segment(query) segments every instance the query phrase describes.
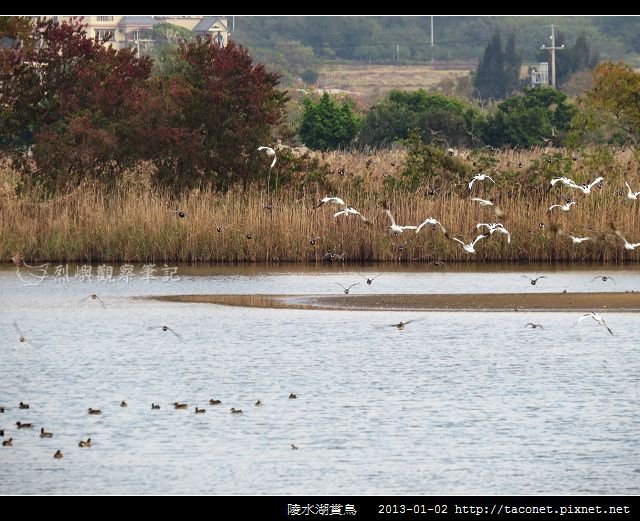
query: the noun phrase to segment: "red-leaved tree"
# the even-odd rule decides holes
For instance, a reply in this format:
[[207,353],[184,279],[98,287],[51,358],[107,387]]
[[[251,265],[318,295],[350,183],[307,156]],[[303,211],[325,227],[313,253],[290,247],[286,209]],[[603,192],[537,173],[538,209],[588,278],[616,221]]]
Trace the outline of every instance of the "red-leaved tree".
[[95,39],[88,38],[81,20],[59,23],[41,18],[34,25],[27,39],[10,49],[0,49],[0,149],[12,155],[31,183],[41,185],[49,191],[76,184],[84,178],[93,178],[108,182],[116,178],[122,169],[138,160],[135,143],[131,142],[129,128],[133,111],[147,95],[146,83],[151,74],[151,60],[145,57],[138,58],[133,50],[116,50]]
[[269,145],[272,127],[281,123],[287,99],[286,93],[277,89],[279,75],[267,72],[263,65],[253,63],[246,49],[232,42],[223,48],[200,39],[192,42],[182,42],[177,50],[178,58],[176,68],[151,82],[149,112],[139,116],[148,122],[155,117],[157,123],[152,145],[158,149],[154,160],[158,166],[159,182],[172,186],[194,186],[211,185],[224,189],[239,180],[245,189],[252,180],[267,176],[269,159],[257,151],[258,146]]

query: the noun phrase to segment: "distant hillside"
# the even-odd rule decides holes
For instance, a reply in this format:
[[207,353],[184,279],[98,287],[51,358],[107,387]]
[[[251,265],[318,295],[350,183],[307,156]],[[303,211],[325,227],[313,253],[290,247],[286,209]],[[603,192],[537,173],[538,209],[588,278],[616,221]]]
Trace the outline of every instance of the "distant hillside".
[[477,61],[481,56],[494,30],[498,27],[504,35],[515,31],[517,48],[524,61],[534,62],[541,45],[549,43],[550,24],[556,24],[556,36],[571,46],[580,34],[584,33],[592,50],[599,53],[601,60],[621,60],[637,67],[640,63],[640,17],[622,16],[599,17],[555,16],[434,16],[434,47],[431,46],[431,16],[235,16],[235,29],[230,37],[249,48],[255,58],[285,75],[285,81],[301,76],[305,69],[318,69],[320,63],[335,59],[360,61],[370,63],[424,63],[433,60]]
[[541,44],[548,43],[550,32],[548,25],[554,23],[559,31],[565,34],[570,44],[581,32],[585,33],[590,43],[606,58],[621,59],[631,53],[640,53],[640,17],[622,16],[599,17],[553,16],[520,16],[434,16],[434,49],[430,45],[430,16],[391,16],[385,17],[363,16],[236,16],[233,38],[247,46],[263,46],[284,41],[296,41],[311,48],[318,58],[337,58],[349,60],[395,60],[400,45],[400,60],[430,60],[432,56],[436,59],[470,60],[479,58],[493,31],[498,28],[505,33],[515,31],[524,60],[533,60]]

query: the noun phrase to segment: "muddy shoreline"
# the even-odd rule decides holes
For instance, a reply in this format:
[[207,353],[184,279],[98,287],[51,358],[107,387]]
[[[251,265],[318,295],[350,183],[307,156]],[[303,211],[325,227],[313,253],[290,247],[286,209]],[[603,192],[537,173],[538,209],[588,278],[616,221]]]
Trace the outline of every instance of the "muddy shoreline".
[[206,303],[233,306],[288,309],[363,310],[444,311],[576,311],[612,310],[627,312],[640,312],[640,292],[602,293],[557,293],[475,294],[399,294],[375,295],[177,295],[154,297],[149,298],[174,302]]

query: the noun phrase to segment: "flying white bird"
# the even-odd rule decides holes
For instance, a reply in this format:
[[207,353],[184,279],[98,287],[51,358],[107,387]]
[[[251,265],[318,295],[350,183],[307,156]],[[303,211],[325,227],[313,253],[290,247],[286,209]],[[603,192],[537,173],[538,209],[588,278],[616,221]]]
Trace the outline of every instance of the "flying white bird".
[[550,181],[551,186],[553,186],[557,183],[560,182],[565,185],[570,186],[577,186],[575,182],[565,176],[555,178]]
[[612,336],[614,335],[612,331],[608,326],[602,317],[596,312],[593,312],[585,314],[583,316],[579,318],[576,324],[586,318],[591,318],[595,321],[601,325],[605,327]]
[[591,192],[591,188],[599,183],[605,179],[603,177],[599,177],[590,183],[579,185],[572,180],[564,176],[563,177],[555,178],[550,181],[552,186],[559,182],[572,188],[580,189],[585,195]]
[[259,151],[265,150],[268,157],[273,157],[273,160],[270,166],[268,175],[267,186],[267,192],[269,195],[270,189],[270,178],[272,169],[275,164],[277,160],[276,151],[272,148],[264,146],[262,146],[257,149]]
[[491,233],[486,233],[477,236],[472,242],[466,244],[461,240],[452,236],[451,239],[461,244],[464,250],[468,254],[475,254],[476,252],[474,247],[477,242],[489,236]]
[[472,197],[470,200],[478,202],[480,205],[481,206],[494,206],[494,204],[491,200],[487,200],[476,197]]
[[334,217],[338,217],[341,215],[349,216],[350,215],[356,215],[360,217],[363,221],[368,222],[368,220],[359,212],[354,208],[350,206],[347,206],[346,208],[334,214]]
[[347,205],[346,204],[341,198],[337,197],[333,197],[325,196],[316,207],[317,209],[326,203],[334,203],[340,206],[346,207]]
[[395,220],[391,212],[387,209],[385,209],[385,212],[388,216],[391,222],[390,231],[395,235],[402,234],[406,230],[417,230],[418,227],[413,225],[407,226],[403,226],[397,225]]
[[434,226],[439,225],[442,231],[446,236],[447,232],[447,231],[444,227],[439,221],[434,218],[428,218],[422,222],[416,229],[416,233],[419,233],[422,228],[427,225],[431,225]]
[[582,237],[574,236],[566,232],[561,231],[558,233],[565,235],[571,239],[574,245],[575,244],[580,244],[580,243],[593,239],[590,237]]
[[471,190],[473,185],[475,181],[482,181],[486,179],[488,179],[493,183],[495,184],[495,181],[489,176],[485,174],[481,173],[479,173],[470,181],[468,185],[470,190]]
[[603,177],[599,177],[592,181],[593,182],[587,184],[571,186],[574,188],[576,188],[580,190],[585,194],[587,194],[591,192],[591,188],[599,183],[605,179]]
[[508,243],[510,243],[511,236],[509,231],[506,229],[502,223],[489,223],[491,224],[483,223],[476,224],[476,230],[482,227],[486,227],[490,235],[496,232],[506,234]]
[[562,211],[567,212],[569,211],[572,205],[576,204],[576,202],[575,201],[571,201],[563,205],[557,204],[551,205],[548,210],[548,213],[551,213],[552,209],[557,207],[561,209]]
[[640,246],[640,242],[636,243],[629,243],[627,239],[623,237],[621,233],[617,230],[615,230],[615,233],[624,241],[624,245],[625,249],[629,250],[633,250],[639,246]]
[[626,185],[628,190],[627,194],[627,198],[631,200],[637,200],[640,195],[640,191],[636,192],[633,192],[630,186],[626,180],[625,181],[625,185]]
[[495,206],[493,202],[491,200],[487,200],[475,197],[472,197],[470,200],[478,202],[480,206],[487,207],[493,207],[495,214],[499,217],[503,217],[504,213],[499,207]]
[[257,149],[259,151],[265,150],[267,155],[267,156],[272,157],[274,158],[270,166],[270,170],[274,166],[277,160],[276,151],[272,148],[264,146],[262,146]]

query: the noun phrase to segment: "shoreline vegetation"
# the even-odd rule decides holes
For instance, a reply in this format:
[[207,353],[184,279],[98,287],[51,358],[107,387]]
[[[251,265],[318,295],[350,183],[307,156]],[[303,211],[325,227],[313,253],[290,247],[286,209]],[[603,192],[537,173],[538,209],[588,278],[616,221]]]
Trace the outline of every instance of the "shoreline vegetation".
[[[638,261],[638,250],[627,250],[615,227],[629,242],[640,241],[639,201],[628,199],[625,179],[634,190],[640,189],[640,164],[632,150],[601,149],[576,153],[565,149],[535,149],[518,151],[455,151],[458,170],[421,172],[416,183],[406,151],[310,153],[321,163],[325,175],[311,180],[307,172],[288,173],[287,185],[273,189],[281,168],[287,168],[286,157],[273,170],[270,196],[262,182],[224,192],[193,190],[180,195],[164,193],[146,183],[143,165],[114,190],[85,184],[69,193],[43,201],[27,194],[16,196],[17,174],[6,161],[0,168],[0,261],[8,262],[18,253],[28,262],[114,262],[257,263],[470,262],[580,262],[621,263]],[[435,226],[427,226],[417,235],[413,229],[393,236],[384,207],[389,207],[399,225],[417,225],[430,217],[439,220],[451,236],[469,242],[480,233],[475,224],[502,222],[512,235],[510,244],[504,234],[494,234],[476,244],[476,254],[467,254],[458,243],[448,238]],[[551,188],[549,179],[565,175],[583,184],[601,175],[605,180],[587,194],[558,183]],[[368,223],[355,216],[333,216],[343,208],[331,203],[315,208],[324,196],[338,196],[365,216]],[[470,197],[492,200],[505,213],[498,217],[492,207],[482,207]],[[470,191],[469,180],[482,170],[496,181],[476,182]],[[571,200],[577,202],[569,211],[547,210],[552,205],[562,205]],[[588,241],[574,245],[568,234],[591,237]]]

